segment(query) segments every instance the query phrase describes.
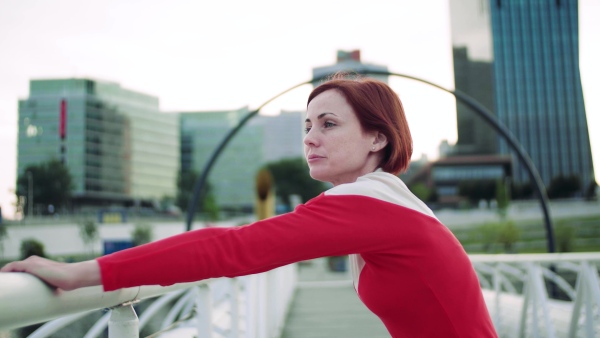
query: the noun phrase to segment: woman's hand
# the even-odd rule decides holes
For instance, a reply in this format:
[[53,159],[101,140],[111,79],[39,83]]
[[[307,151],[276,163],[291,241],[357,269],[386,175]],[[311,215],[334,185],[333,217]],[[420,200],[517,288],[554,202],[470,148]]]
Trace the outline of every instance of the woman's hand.
[[25,272],[36,276],[50,285],[67,291],[89,286],[101,285],[100,269],[98,263],[94,260],[87,261],[76,263],[61,263],[36,256],[32,256],[22,261],[17,261],[9,263],[0,269],[0,272]]

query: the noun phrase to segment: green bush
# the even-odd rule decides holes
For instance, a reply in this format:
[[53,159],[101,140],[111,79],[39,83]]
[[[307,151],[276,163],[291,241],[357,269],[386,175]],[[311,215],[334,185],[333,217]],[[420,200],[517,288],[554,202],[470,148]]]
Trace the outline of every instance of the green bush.
[[95,251],[93,250],[94,244],[99,238],[99,230],[95,221],[88,220],[79,225],[79,231],[80,237],[84,243],[87,248],[89,254],[93,256]]
[[151,225],[145,224],[136,224],[134,229],[131,235],[132,237],[132,241],[134,246],[136,246],[151,242],[152,240],[153,234],[153,230]]
[[0,259],[3,259],[4,247],[4,241],[7,237],[8,239],[8,234],[6,225],[4,225],[0,224]]
[[499,179],[496,183],[496,190],[497,212],[501,219],[505,219],[507,215],[508,208],[510,203],[510,198],[508,189],[506,183]]
[[499,223],[487,223],[480,226],[477,231],[479,239],[482,245],[482,252],[491,252],[494,244],[497,242],[499,230]]
[[20,249],[21,255],[21,259],[25,259],[31,256],[35,255],[41,257],[46,257],[44,249],[44,245],[40,242],[34,239],[24,239],[21,243]]
[[572,226],[563,223],[559,223],[555,228],[555,236],[557,248],[558,252],[571,252],[574,250],[575,232],[575,228]]
[[501,223],[498,234],[498,242],[503,245],[505,252],[510,253],[515,252],[514,246],[516,242],[520,239],[520,231],[511,220],[507,222]]

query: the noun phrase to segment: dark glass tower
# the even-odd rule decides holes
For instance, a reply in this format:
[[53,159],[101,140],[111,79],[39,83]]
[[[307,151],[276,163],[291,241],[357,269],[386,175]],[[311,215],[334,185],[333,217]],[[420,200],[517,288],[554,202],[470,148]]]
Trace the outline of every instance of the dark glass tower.
[[[490,89],[493,99],[493,110],[501,122],[506,125],[521,143],[532,159],[547,186],[554,177],[576,175],[580,178],[583,190],[593,178],[593,165],[579,70],[578,0],[529,0],[511,1],[451,0],[452,34],[455,53],[458,47],[468,48],[470,62],[474,59],[470,57],[471,51],[476,51],[481,61],[490,62],[492,69],[492,85]],[[517,182],[528,181],[527,174],[521,165],[516,164],[514,175]],[[483,103],[487,100],[485,89],[476,86],[482,93],[464,91]],[[466,88],[459,79],[465,76],[456,65],[457,59],[455,65],[457,89]],[[504,154],[511,153],[506,143],[501,138],[498,143],[498,151]],[[458,134],[472,132],[466,128],[461,132],[460,123]],[[487,76],[485,72],[481,72],[483,78]]]
[[[455,89],[475,98],[492,113],[494,111],[493,96],[492,63],[484,60],[473,60],[469,58],[467,47],[454,47],[453,50],[455,81]],[[479,117],[468,107],[459,101],[457,101],[457,117],[458,139],[454,149],[455,155],[483,155],[496,154],[498,150],[497,137],[495,131],[484,121]]]

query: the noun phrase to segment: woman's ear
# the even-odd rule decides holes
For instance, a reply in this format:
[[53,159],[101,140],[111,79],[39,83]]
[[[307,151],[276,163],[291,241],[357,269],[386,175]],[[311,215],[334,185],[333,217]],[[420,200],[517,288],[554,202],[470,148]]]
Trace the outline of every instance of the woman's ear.
[[382,149],[386,147],[388,143],[387,137],[382,133],[381,132],[377,132],[375,136],[375,138],[373,142],[373,148],[374,146],[376,151],[377,151]]

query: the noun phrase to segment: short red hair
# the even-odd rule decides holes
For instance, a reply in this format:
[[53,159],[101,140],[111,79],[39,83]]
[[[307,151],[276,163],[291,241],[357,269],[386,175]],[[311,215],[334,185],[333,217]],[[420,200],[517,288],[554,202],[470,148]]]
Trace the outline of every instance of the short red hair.
[[334,89],[341,93],[353,109],[364,131],[377,131],[386,136],[388,143],[384,150],[384,156],[379,166],[385,172],[396,174],[406,171],[409,165],[413,150],[412,139],[402,104],[398,96],[387,84],[374,79],[363,77],[357,77],[349,78],[343,74],[336,74],[329,80],[321,84],[312,91],[308,99],[307,106],[316,96],[330,89]]

